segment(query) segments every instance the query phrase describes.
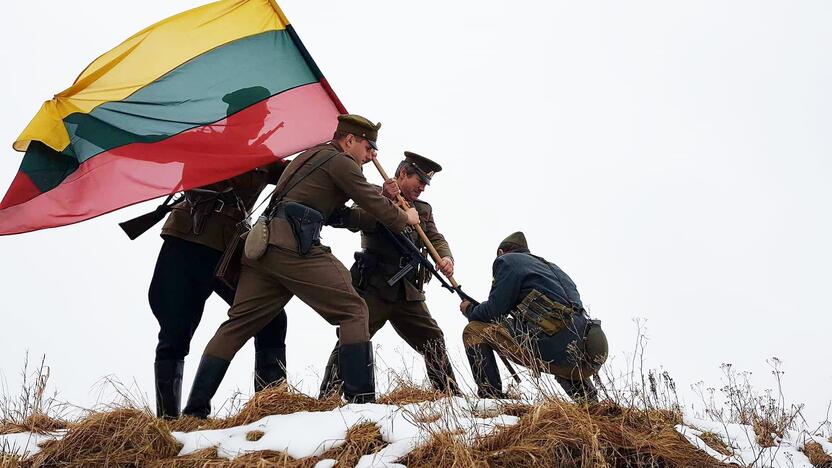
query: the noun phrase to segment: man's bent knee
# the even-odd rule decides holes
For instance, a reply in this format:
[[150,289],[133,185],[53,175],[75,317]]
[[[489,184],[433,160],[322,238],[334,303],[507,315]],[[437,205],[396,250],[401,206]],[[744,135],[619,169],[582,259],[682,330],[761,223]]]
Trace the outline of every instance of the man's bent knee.
[[463,331],[463,344],[467,347],[482,344],[487,342],[486,338],[487,330],[494,324],[476,321],[470,321]]

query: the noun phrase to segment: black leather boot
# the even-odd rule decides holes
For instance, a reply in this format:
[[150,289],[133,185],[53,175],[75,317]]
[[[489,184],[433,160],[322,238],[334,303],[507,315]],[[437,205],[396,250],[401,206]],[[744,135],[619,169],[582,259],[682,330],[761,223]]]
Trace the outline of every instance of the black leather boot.
[[575,402],[579,404],[586,404],[590,405],[598,403],[598,392],[594,385],[589,379],[581,380],[571,380],[559,377],[556,376],[556,379],[570,398]]
[[340,345],[338,355],[338,372],[343,382],[342,389],[346,400],[351,403],[375,403],[374,368],[372,343],[368,342]]
[[466,347],[466,355],[469,361],[474,379],[478,387],[478,396],[481,398],[493,398],[497,399],[506,398],[506,395],[502,391],[502,383],[493,349],[488,344],[478,344]]
[[229,366],[230,362],[213,356],[203,355],[200,362],[183,414],[201,419],[206,419],[211,411],[211,399],[215,394]]
[[163,360],[154,362],[155,391],[156,399],[156,411],[157,417],[165,419],[177,419],[180,415],[182,381],[184,366],[184,360]]
[[284,347],[269,348],[256,351],[255,356],[255,364],[254,387],[256,393],[266,388],[286,380],[286,348]]
[[335,392],[340,390],[343,383],[340,378],[338,370],[338,353],[339,347],[336,345],[329,357],[325,370],[319,392],[319,399],[326,399]]
[[425,348],[423,355],[426,367],[427,375],[434,389],[443,393],[449,393],[455,396],[462,396],[455,380],[455,373],[447,355],[447,351],[443,342],[439,343],[433,343]]

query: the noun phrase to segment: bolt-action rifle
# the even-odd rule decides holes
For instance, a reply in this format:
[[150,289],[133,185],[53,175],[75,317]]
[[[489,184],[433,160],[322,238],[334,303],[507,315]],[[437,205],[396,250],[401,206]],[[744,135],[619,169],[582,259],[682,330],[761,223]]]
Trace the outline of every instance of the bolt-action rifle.
[[[407,235],[395,233],[386,226],[379,223],[384,233],[397,249],[402,257],[408,259],[408,262],[394,275],[387,281],[388,286],[392,286],[414,269],[421,266],[437,279],[440,283],[442,287],[458,295],[461,299],[469,302],[476,306],[480,303],[464,292],[459,284],[453,286],[447,282],[428,259],[423,255],[421,251]],[[520,384],[521,380],[514,368],[504,355],[497,350],[495,350],[515,381]]]
[[180,202],[184,198],[181,196],[174,200],[171,193],[163,203],[150,212],[129,220],[119,223],[119,225],[131,240],[134,240],[162,220],[166,215],[172,211],[174,205]]
[[382,228],[384,233],[397,249],[402,257],[409,260],[402,268],[386,282],[391,287],[417,267],[421,266],[439,281],[441,285],[452,293],[457,294],[462,299],[474,303],[478,303],[463,291],[460,284],[453,286],[446,281],[431,262],[427,259],[409,237],[403,234],[396,234],[383,224],[379,223]]

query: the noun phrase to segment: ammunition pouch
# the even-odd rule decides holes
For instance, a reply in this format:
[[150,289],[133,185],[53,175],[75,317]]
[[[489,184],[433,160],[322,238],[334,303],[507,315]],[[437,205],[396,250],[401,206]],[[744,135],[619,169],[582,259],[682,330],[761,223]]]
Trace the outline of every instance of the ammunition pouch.
[[271,211],[271,217],[275,217],[284,219],[288,222],[290,226],[297,245],[298,253],[303,256],[307,255],[313,245],[320,245],[320,235],[324,220],[322,213],[312,208],[296,202],[281,202]]
[[557,303],[539,291],[534,288],[516,307],[511,313],[517,318],[525,322],[532,327],[540,330],[547,335],[551,336],[567,328],[572,321],[572,315],[576,312],[573,308]]
[[190,208],[190,212],[193,222],[192,234],[201,235],[204,231],[205,225],[209,217],[214,213],[221,213],[228,216],[239,219],[243,219],[246,215],[238,206],[238,201],[232,188],[222,192],[205,189],[193,189],[185,192],[185,198]]
[[375,271],[378,266],[378,260],[376,256],[370,253],[364,251],[354,252],[355,262],[350,269],[353,287],[358,290],[366,290],[369,285],[370,276]]

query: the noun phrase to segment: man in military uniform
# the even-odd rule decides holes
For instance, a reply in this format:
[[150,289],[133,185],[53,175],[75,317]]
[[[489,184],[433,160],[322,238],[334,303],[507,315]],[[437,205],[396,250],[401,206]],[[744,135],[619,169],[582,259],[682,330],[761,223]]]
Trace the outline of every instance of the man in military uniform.
[[576,401],[590,403],[597,401],[597,392],[589,379],[597,373],[607,356],[607,341],[598,321],[591,320],[584,309],[575,284],[558,266],[530,253],[525,237],[522,232],[516,232],[505,239],[499,246],[493,268],[493,284],[487,301],[476,306],[465,300],[460,305],[460,310],[470,320],[463,332],[463,340],[480,398],[503,398],[502,385],[494,354],[495,348],[511,360],[535,371],[553,374],[568,395]]
[[[341,225],[355,231],[360,230],[363,251],[356,253],[356,262],[351,269],[354,287],[366,302],[369,310],[369,332],[371,337],[389,321],[399,336],[424,357],[429,379],[436,390],[458,394],[453,369],[448,358],[443,333],[426,306],[422,284],[431,278],[430,273],[420,268],[415,268],[393,285],[388,284],[388,280],[399,272],[408,260],[397,248],[387,231],[361,207],[355,207],[342,213]],[[418,199],[436,173],[442,170],[441,166],[427,158],[405,150],[405,158],[396,169],[396,178],[386,182],[382,193],[393,201],[400,194],[418,211],[422,228],[442,259],[437,268],[449,277],[453,274],[453,258],[447,241],[438,230],[434,221],[431,205]],[[340,386],[336,366],[338,351],[337,344],[329,358],[319,396],[323,399]],[[407,235],[418,247],[423,247],[421,240],[415,231],[411,230]]]
[[368,330],[368,313],[366,304],[352,287],[349,272],[319,239],[320,229],[338,208],[351,199],[395,232],[401,232],[406,226],[420,223],[415,209],[401,210],[365,179],[360,167],[375,157],[377,133],[381,126],[357,115],[341,115],[332,141],[307,150],[292,161],[283,173],[269,208],[268,246],[258,259],[244,257],[238,290],[227,321],[223,323],[205,349],[184,413],[204,419],[210,412],[210,401],[222,380],[232,358],[248,339],[268,324],[295,294],[331,324],[339,326],[341,343],[339,359],[346,397],[352,402],[374,402],[373,351]]
[[[234,302],[235,286],[218,281],[214,274],[223,253],[235,237],[240,234],[237,227],[246,220],[260,194],[267,184],[275,184],[283,170],[283,162],[277,161],[269,165],[223,181],[185,192],[185,200],[173,206],[161,234],[164,240],[158,257],[149,291],[150,306],[160,325],[154,365],[157,412],[159,418],[179,418],[184,359],[189,352],[190,342],[201,319],[206,300],[214,291],[229,305]],[[255,391],[285,378],[285,352],[286,314],[278,308],[275,317],[255,338]],[[218,138],[237,138],[246,142],[258,136],[236,132],[233,115],[246,103],[267,98],[271,93],[261,86],[237,90],[223,98],[228,105],[229,122],[225,130],[216,134]]]

